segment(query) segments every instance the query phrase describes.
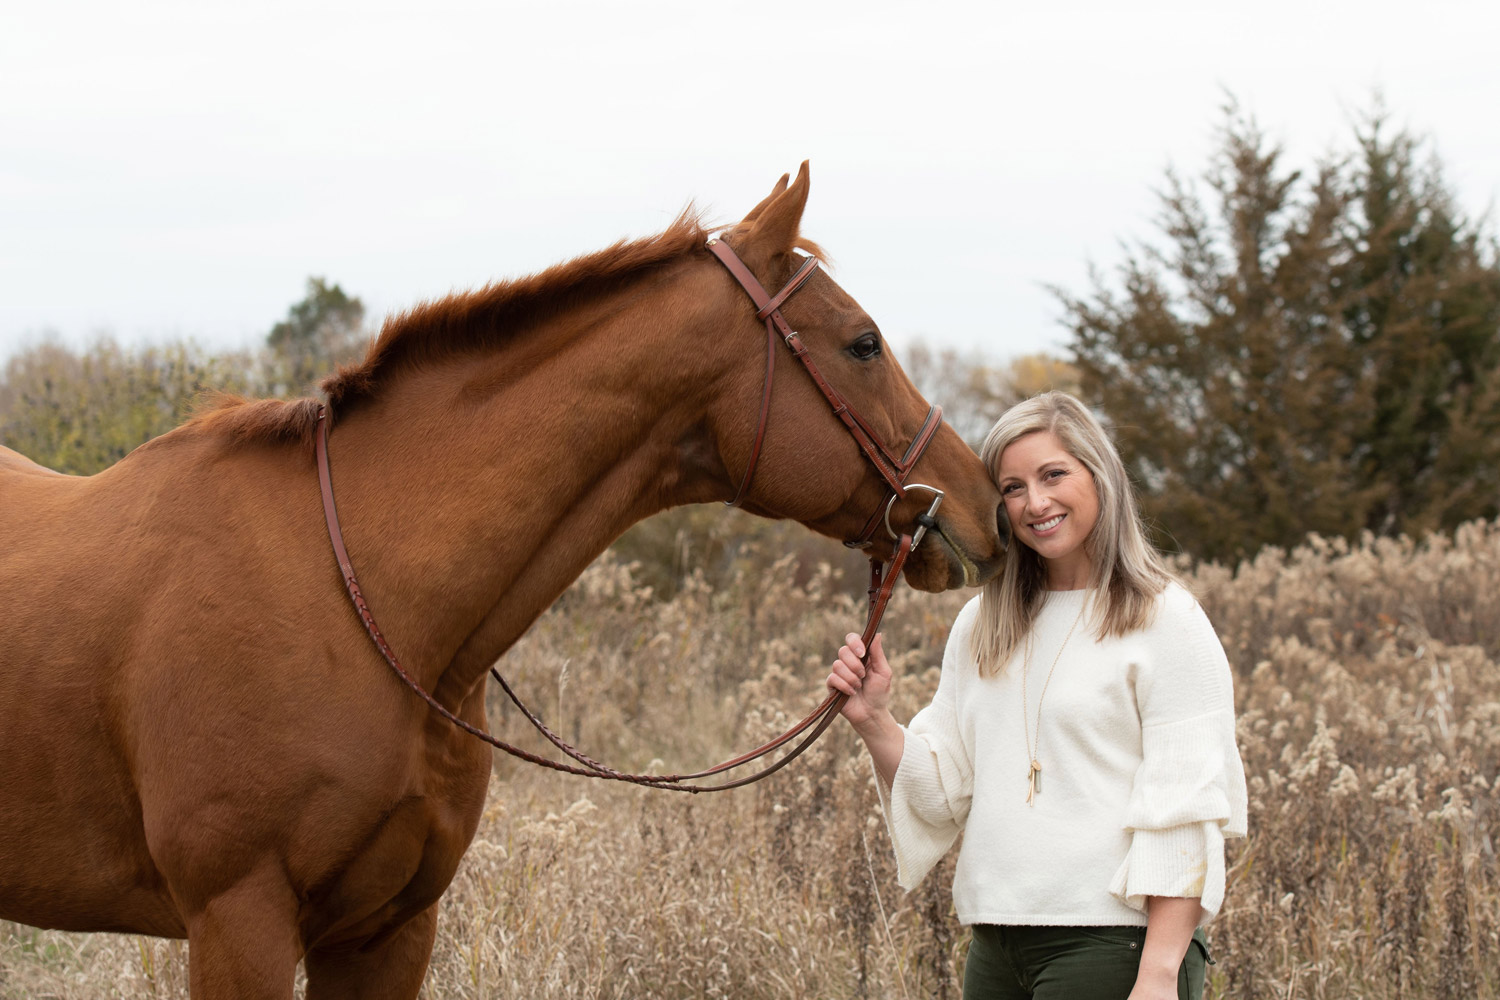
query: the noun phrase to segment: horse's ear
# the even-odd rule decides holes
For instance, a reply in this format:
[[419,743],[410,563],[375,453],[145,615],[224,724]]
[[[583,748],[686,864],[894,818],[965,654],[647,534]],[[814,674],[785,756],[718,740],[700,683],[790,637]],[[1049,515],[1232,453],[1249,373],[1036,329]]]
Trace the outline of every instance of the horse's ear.
[[790,178],[790,174],[783,174],[769,195],[757,204],[743,219],[741,225],[747,226],[758,218],[767,206],[777,197],[786,191]]
[[745,239],[741,255],[749,262],[754,259],[764,262],[777,255],[790,252],[794,247],[798,238],[800,221],[806,204],[809,188],[809,162],[803,161],[795,181],[783,189],[785,177],[771,196],[751,213],[753,224]]

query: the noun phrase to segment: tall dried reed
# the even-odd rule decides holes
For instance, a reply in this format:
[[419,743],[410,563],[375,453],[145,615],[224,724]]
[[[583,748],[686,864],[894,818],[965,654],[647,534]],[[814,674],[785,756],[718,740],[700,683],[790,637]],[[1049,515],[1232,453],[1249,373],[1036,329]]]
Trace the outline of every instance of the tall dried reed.
[[[1500,525],[1476,523],[1425,541],[1366,539],[1356,546],[1316,539],[1291,552],[1268,550],[1234,570],[1212,565],[1184,571],[1219,630],[1236,672],[1240,743],[1251,785],[1250,838],[1232,845],[1229,898],[1213,929],[1213,997],[1500,997],[1500,773]],[[948,904],[952,857],[910,896],[898,889],[868,765],[842,724],[807,756],[765,784],[718,796],[682,796],[560,776],[499,759],[480,832],[447,896],[425,995],[432,998],[795,997],[958,997],[965,937]],[[715,586],[693,573],[663,600],[613,555],[600,558],[499,665],[552,725],[596,755],[630,768],[695,766],[780,729],[815,705],[834,646],[862,617],[842,572],[758,555]],[[71,935],[0,924],[0,998],[187,997],[185,945],[109,935]],[[930,697],[949,624],[967,594],[928,596],[898,591],[885,628],[899,677],[897,715],[908,716]],[[510,737],[521,733],[519,714],[495,700],[490,723]]]

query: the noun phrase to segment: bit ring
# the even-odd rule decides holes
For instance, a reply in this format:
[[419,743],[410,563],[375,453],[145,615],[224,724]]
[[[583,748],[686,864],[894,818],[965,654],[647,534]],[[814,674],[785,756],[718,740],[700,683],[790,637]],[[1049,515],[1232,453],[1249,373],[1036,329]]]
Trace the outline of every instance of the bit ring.
[[[925,484],[911,483],[904,486],[905,491],[920,490],[933,494],[934,498],[927,511],[916,518],[917,528],[912,537],[912,547],[914,551],[930,526],[935,526],[934,517],[945,496],[944,491]],[[884,524],[892,539],[899,540],[900,536],[892,527],[890,517],[894,504],[899,497],[893,494],[887,503],[884,515]]]

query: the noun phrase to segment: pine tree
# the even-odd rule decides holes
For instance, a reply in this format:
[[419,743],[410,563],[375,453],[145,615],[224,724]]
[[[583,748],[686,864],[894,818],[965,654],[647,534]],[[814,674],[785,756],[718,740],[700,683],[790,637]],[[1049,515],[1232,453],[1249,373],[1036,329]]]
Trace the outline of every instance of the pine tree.
[[1309,531],[1351,537],[1362,530],[1415,531],[1496,513],[1495,469],[1500,458],[1497,358],[1500,276],[1493,247],[1454,209],[1436,164],[1422,171],[1413,166],[1418,143],[1403,133],[1387,139],[1378,114],[1360,133],[1357,157],[1329,157],[1308,177],[1282,166],[1283,154],[1250,119],[1230,107],[1205,181],[1213,196],[1211,212],[1195,185],[1169,172],[1162,198],[1162,247],[1142,246],[1127,257],[1116,292],[1098,274],[1087,298],[1056,292],[1064,303],[1083,395],[1109,419],[1161,545],[1209,558],[1236,558],[1267,544],[1293,545]]
[[1377,532],[1428,530],[1495,513],[1496,506],[1497,368],[1500,364],[1500,276],[1494,251],[1458,213],[1435,162],[1424,167],[1417,162],[1418,144],[1404,132],[1387,137],[1385,117],[1377,111],[1360,130],[1356,196],[1345,246],[1348,259],[1341,271],[1348,295],[1342,318],[1359,353],[1372,359],[1376,374],[1374,412],[1363,458],[1365,477],[1382,485],[1382,493],[1366,524]]
[[338,284],[330,284],[322,277],[310,277],[307,282],[307,295],[289,308],[287,318],[275,325],[266,338],[278,391],[298,393],[310,392],[321,378],[333,372],[337,364],[351,360],[359,355],[367,342],[363,326],[365,310],[360,299],[346,294]]

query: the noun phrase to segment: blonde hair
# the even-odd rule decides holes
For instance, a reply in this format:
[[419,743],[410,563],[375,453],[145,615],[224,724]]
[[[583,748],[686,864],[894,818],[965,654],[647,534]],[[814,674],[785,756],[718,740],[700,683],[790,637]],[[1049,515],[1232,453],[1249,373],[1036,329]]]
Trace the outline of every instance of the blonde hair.
[[[1091,472],[1100,507],[1095,525],[1084,542],[1091,561],[1090,590],[1094,591],[1090,621],[1096,638],[1126,635],[1150,623],[1156,598],[1174,578],[1146,538],[1135,496],[1119,454],[1098,419],[1079,400],[1064,392],[1050,391],[1028,399],[1005,412],[986,436],[980,456],[998,483],[1001,456],[1011,443],[1034,432],[1054,433],[1066,451]],[[1027,638],[1044,602],[1047,578],[1044,560],[1032,549],[1014,539],[1002,573],[984,585],[972,646],[981,675],[997,674]]]

